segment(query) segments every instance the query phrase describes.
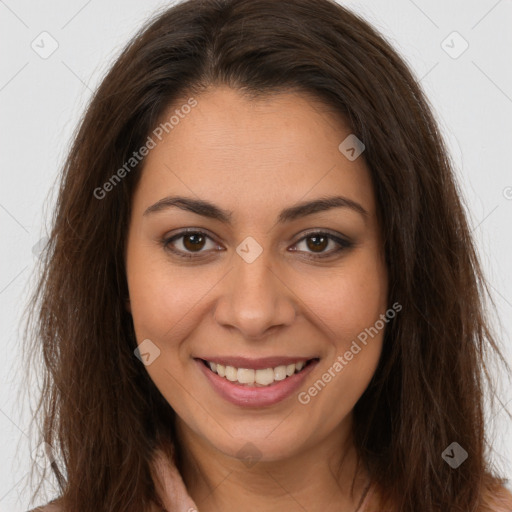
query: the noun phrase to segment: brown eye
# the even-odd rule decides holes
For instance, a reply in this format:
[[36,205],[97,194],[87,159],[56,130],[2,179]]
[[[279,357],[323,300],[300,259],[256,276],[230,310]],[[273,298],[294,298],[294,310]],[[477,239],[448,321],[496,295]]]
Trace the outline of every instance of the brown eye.
[[[207,234],[201,231],[193,231],[192,230],[179,233],[169,238],[164,239],[161,241],[163,248],[183,258],[190,259],[200,257],[201,254],[211,252],[211,250],[224,250],[216,245],[211,237]],[[332,234],[323,232],[312,232],[300,240],[295,245],[293,251],[304,252],[309,259],[317,259],[334,255],[355,245],[348,240]],[[301,244],[306,246],[304,250],[295,248]],[[326,250],[332,242],[333,247],[329,250]]]
[[[208,235],[200,231],[191,231],[193,230],[179,233],[169,238],[163,239],[161,242],[164,248],[165,249],[183,258],[193,258],[210,251],[208,250],[218,248],[213,242],[212,238]],[[211,247],[207,247],[209,242]]]
[[[348,240],[332,234],[323,232],[311,232],[300,240],[294,247],[298,247],[302,243],[306,246],[304,250],[294,249],[294,251],[305,252],[307,256],[312,259],[316,259],[331,256],[354,246],[354,243]],[[333,249],[326,251],[326,250],[332,241]]]
[[201,250],[203,247],[205,242],[205,238],[202,234],[198,233],[188,234],[183,236],[183,244],[186,249],[190,251],[194,251]]
[[308,240],[307,244],[308,248],[312,250],[314,252],[323,252],[328,245],[329,239],[328,237],[324,236],[310,236],[305,239]]

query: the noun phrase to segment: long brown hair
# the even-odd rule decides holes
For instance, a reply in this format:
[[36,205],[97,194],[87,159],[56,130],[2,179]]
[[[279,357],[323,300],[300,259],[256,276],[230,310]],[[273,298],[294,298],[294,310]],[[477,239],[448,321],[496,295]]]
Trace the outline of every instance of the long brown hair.
[[[141,512],[156,496],[149,469],[151,453],[165,439],[175,440],[174,413],[134,354],[136,343],[131,317],[124,306],[128,295],[124,264],[124,250],[132,195],[144,165],[143,160],[105,193],[96,194],[145,142],[170,106],[220,83],[254,96],[290,91],[312,94],[340,114],[366,146],[363,156],[371,172],[383,234],[389,277],[389,303],[400,302],[403,311],[387,327],[380,364],[368,388],[354,408],[354,433],[357,450],[385,497],[396,511],[463,512],[482,510],[484,491],[502,484],[489,468],[483,397],[496,398],[489,378],[490,394],[485,393],[486,360],[496,354],[508,370],[484,310],[490,297],[481,269],[452,165],[428,103],[411,71],[384,39],[363,20],[331,0],[188,0],[158,14],[129,43],[99,86],[82,119],[64,168],[47,249],[43,255],[41,277],[30,304],[26,353],[43,355],[44,373],[41,396],[33,416],[44,441],[52,447],[55,460],[50,467],[59,484],[65,510],[77,512]],[[441,454],[455,440],[469,455],[456,471],[443,460]]]

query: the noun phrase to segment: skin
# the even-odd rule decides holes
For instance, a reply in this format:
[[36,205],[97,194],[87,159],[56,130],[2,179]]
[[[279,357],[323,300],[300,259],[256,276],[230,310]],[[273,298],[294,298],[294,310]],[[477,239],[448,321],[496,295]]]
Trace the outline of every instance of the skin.
[[[134,194],[126,250],[126,268],[130,299],[127,307],[132,315],[138,343],[150,338],[161,353],[145,370],[178,416],[179,442],[185,453],[182,479],[201,512],[248,510],[330,512],[355,509],[367,481],[364,469],[358,473],[353,495],[349,490],[355,470],[356,455],[351,436],[352,409],[370,382],[382,351],[383,329],[307,404],[298,403],[297,393],[270,407],[249,410],[226,401],[215,392],[192,358],[204,355],[283,356],[318,356],[321,360],[299,391],[305,391],[344,354],[363,330],[373,325],[387,309],[388,281],[372,183],[363,156],[350,162],[337,147],[351,132],[340,117],[309,96],[290,91],[253,101],[226,87],[216,87],[196,97],[198,104],[148,154],[140,181]],[[205,199],[233,213],[232,226],[175,207],[144,215],[146,209],[169,194]],[[334,208],[278,225],[278,212],[297,203],[334,195],[342,195],[360,204],[368,212],[366,217],[349,208]],[[162,241],[186,228],[200,229],[209,235],[201,245],[183,236],[170,245],[195,257],[191,260],[181,258],[164,247]],[[349,239],[354,245],[334,254],[337,245],[333,240],[317,249],[304,235],[322,229]],[[264,250],[256,260],[248,264],[235,250],[250,235]],[[261,459],[249,468],[236,453],[249,442],[256,446]],[[334,477],[336,465],[343,461],[339,478]],[[313,259],[316,255],[331,252],[329,257]]]

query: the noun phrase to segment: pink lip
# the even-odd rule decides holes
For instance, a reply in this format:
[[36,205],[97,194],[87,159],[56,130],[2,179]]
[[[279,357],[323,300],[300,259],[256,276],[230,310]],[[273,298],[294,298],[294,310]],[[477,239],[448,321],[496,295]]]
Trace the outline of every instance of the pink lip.
[[281,365],[286,365],[303,361],[304,363],[311,359],[315,359],[315,356],[306,357],[300,356],[295,357],[283,356],[279,356],[267,357],[255,359],[251,358],[230,356],[220,357],[213,356],[211,357],[201,357],[201,359],[211,362],[219,363],[225,366],[232,366],[236,368],[259,369],[274,368]]
[[[254,387],[232,382],[218,375],[205,366],[201,359],[195,359],[195,361],[214,389],[218,394],[226,400],[238,406],[249,407],[262,407],[274,405],[288,397],[298,388],[299,388],[309,373],[315,368],[318,363],[316,359],[312,361],[301,371],[283,380],[265,387]],[[264,368],[273,367],[271,366],[264,366]],[[292,362],[297,361],[297,359],[290,361]]]

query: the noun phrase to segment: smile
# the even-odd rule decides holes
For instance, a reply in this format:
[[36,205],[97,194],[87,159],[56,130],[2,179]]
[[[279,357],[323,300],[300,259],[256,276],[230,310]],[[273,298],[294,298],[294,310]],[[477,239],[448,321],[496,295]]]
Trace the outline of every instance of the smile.
[[275,405],[289,397],[301,387],[308,376],[319,363],[319,358],[299,358],[287,357],[252,359],[233,357],[216,358],[212,356],[207,358],[194,358],[198,368],[211,388],[219,396],[235,405],[243,407],[269,407]]
[[309,364],[314,360],[312,359],[305,361],[299,361],[285,365],[279,365],[273,368],[258,369],[246,368],[238,368],[229,365],[225,365],[211,361],[202,360],[205,365],[213,372],[219,376],[231,382],[235,382],[242,385],[258,387],[264,387],[273,385],[276,382],[282,381],[295,374],[300,372]]

